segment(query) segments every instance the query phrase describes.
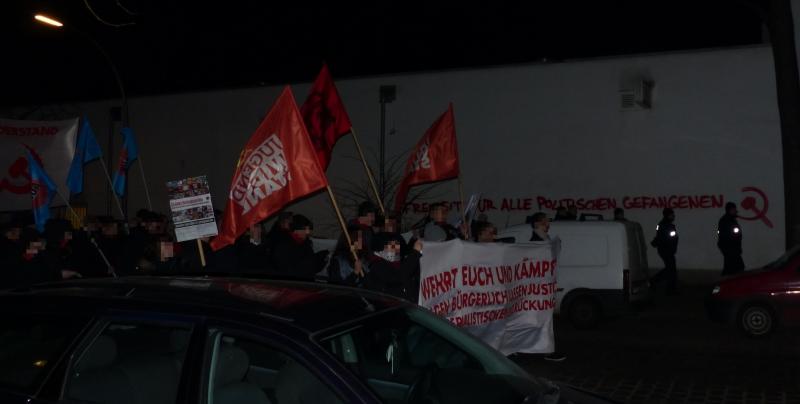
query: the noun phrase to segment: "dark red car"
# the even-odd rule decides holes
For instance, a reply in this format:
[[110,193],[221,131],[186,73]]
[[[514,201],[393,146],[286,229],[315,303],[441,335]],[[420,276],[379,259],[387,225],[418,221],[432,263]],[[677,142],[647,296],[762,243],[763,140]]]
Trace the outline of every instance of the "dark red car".
[[788,326],[800,325],[800,245],[790,250],[775,261],[760,269],[747,271],[740,274],[722,278],[705,302],[710,317],[715,320],[737,325],[747,336],[758,337],[769,335],[778,325]]

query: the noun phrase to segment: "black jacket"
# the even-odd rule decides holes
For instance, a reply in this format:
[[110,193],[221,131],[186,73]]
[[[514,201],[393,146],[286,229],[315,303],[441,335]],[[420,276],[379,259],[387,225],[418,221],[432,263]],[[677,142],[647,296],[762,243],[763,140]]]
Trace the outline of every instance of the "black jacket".
[[657,248],[659,254],[664,255],[676,255],[679,238],[676,227],[673,223],[667,220],[663,220],[658,224],[655,238],[652,240],[651,245]]
[[411,301],[416,302],[418,297],[420,264],[421,253],[413,249],[404,259],[397,263],[392,263],[374,255],[370,256],[369,272],[365,279],[364,283],[366,288],[372,290],[385,293]]
[[299,243],[292,238],[282,240],[282,241],[274,246],[271,258],[272,268],[275,273],[283,275],[305,279],[314,279],[315,275],[323,269],[326,263],[328,251],[321,251],[314,254],[312,241],[308,239],[301,243]]
[[736,216],[725,214],[720,219],[718,223],[718,238],[717,247],[725,253],[736,253],[741,254],[742,250],[742,230],[738,223]]

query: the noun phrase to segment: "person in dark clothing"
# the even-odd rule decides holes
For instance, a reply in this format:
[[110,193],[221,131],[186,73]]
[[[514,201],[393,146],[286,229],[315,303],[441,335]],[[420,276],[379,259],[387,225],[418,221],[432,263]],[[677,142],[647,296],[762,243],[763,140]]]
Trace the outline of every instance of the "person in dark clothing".
[[651,245],[656,248],[659,256],[664,263],[664,269],[656,274],[651,281],[655,286],[663,282],[666,283],[666,293],[672,295],[677,294],[677,272],[675,255],[676,255],[679,238],[676,227],[674,223],[675,217],[674,211],[669,208],[665,208],[662,213],[663,218],[656,227],[656,234],[654,239],[652,240]]
[[[348,232],[353,245],[349,246],[347,240],[343,235],[339,238],[328,268],[328,275],[330,283],[352,286],[361,286],[364,277],[369,271],[366,260],[361,228],[357,226],[352,225],[348,227]],[[353,250],[355,250],[358,261],[353,257]]]
[[625,212],[623,208],[615,208],[613,213],[614,215],[614,221],[623,222],[629,222],[629,221],[625,216]]
[[120,224],[111,217],[100,217],[100,233],[96,240],[97,245],[104,254],[110,265],[115,271],[120,268],[123,263],[124,247],[125,241],[120,233]]
[[741,256],[742,254],[742,230],[737,221],[738,213],[736,203],[728,202],[725,207],[725,214],[719,219],[717,232],[718,236],[717,245],[723,255],[724,261],[722,274],[723,276],[735,274],[744,271],[745,266]]
[[307,217],[298,214],[293,216],[291,226],[291,238],[276,245],[272,255],[272,263],[274,267],[274,271],[279,274],[309,280],[313,280],[316,274],[320,272],[326,265],[329,251],[325,250],[314,253],[312,240],[309,239],[313,229],[313,224]]
[[364,250],[371,251],[372,240],[375,233],[374,229],[378,209],[371,201],[365,201],[360,204],[358,208],[358,216],[349,223],[359,227],[362,233],[362,239],[364,243]]
[[429,221],[423,229],[422,237],[426,241],[447,241],[455,239],[464,239],[464,233],[460,230],[451,225],[446,221],[449,211],[448,206],[444,203],[435,203],[430,206],[429,215]]
[[275,222],[268,233],[263,238],[263,242],[265,253],[267,257],[271,256],[274,246],[291,239],[290,232],[291,234],[291,224],[293,213],[289,211],[281,211],[278,215]]
[[372,254],[368,257],[369,267],[369,272],[364,282],[366,288],[372,290],[388,294],[414,302],[418,301],[420,268],[420,261],[423,241],[417,240],[414,245],[413,249],[405,258],[401,258],[400,245],[397,239],[402,238],[399,234],[380,233],[375,235]]
[[269,268],[269,257],[266,244],[262,238],[262,228],[260,223],[253,225],[241,236],[236,240],[235,247],[240,270],[244,272],[260,273],[267,272]]

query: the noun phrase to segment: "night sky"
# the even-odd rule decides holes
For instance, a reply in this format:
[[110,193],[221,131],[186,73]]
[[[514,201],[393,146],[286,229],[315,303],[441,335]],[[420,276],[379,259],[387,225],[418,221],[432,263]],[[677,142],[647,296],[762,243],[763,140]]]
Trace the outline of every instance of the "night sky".
[[[571,1],[459,2],[430,2],[389,1],[366,4],[312,3],[232,0],[207,2],[183,0],[87,0],[100,17],[112,23],[136,23],[125,27],[110,27],[98,21],[87,8],[83,0],[3,0],[0,4],[0,30],[3,36],[1,105],[37,105],[54,102],[118,97],[117,86],[103,58],[79,32],[49,28],[33,21],[33,14],[40,10],[93,37],[105,48],[119,69],[129,96],[276,84],[313,80],[323,60],[327,61],[335,78],[430,70],[545,61],[553,63],[570,59],[754,44],[763,42],[761,21],[755,0],[697,1],[660,0],[575,2]],[[117,2],[135,14],[129,16]]]

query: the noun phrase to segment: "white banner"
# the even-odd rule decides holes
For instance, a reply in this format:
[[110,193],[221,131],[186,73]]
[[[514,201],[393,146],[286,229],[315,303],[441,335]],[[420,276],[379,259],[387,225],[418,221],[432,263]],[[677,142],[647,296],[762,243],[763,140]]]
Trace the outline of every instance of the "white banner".
[[180,242],[218,235],[208,181],[205,175],[185,179],[167,182],[167,186],[173,220],[175,227],[176,240]]
[[[0,119],[0,211],[31,209],[30,178],[25,152],[27,146],[35,158],[39,159],[44,169],[65,197],[68,197],[66,179],[74,152],[78,127],[78,118],[60,121],[28,121]],[[60,198],[54,198],[53,205],[63,204]]]
[[556,260],[550,243],[520,245],[493,243],[476,243],[454,240],[443,243],[425,242],[421,264],[421,276],[419,304],[476,336],[506,355],[517,352],[528,353],[548,353],[554,351],[552,317],[556,299]]

